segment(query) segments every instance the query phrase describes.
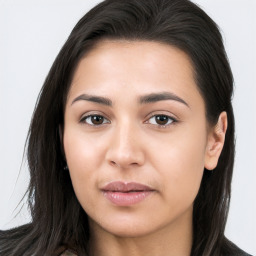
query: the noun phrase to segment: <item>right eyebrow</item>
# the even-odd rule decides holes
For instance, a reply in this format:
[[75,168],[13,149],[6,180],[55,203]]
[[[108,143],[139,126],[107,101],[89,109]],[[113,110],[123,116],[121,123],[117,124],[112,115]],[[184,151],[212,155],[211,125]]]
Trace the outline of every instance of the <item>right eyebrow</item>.
[[87,94],[81,94],[81,95],[77,97],[72,101],[71,105],[73,105],[75,102],[83,100],[88,101],[89,101],[101,104],[103,105],[112,107],[113,105],[112,101],[110,99],[100,96],[91,95]]

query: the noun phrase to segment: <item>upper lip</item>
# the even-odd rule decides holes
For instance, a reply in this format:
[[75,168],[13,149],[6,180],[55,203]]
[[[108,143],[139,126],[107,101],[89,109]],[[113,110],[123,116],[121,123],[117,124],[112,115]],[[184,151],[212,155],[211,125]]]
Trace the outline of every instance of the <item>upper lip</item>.
[[117,181],[115,182],[111,182],[106,185],[101,189],[104,191],[121,192],[141,191],[151,191],[155,190],[146,185],[134,182],[127,182]]

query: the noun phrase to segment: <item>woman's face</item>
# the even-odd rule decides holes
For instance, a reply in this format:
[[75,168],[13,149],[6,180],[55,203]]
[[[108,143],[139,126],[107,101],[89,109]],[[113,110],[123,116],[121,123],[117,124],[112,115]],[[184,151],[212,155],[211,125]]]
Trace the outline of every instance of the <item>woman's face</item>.
[[130,237],[145,235],[156,232],[163,228],[167,230],[173,227],[175,223],[191,223],[192,216],[193,202],[199,190],[204,168],[208,161],[206,155],[208,142],[210,137],[207,127],[204,102],[198,90],[194,79],[192,66],[187,55],[181,51],[168,45],[152,42],[103,41],[87,54],[80,62],[74,75],[65,110],[64,145],[65,154],[73,185],[76,195],[81,205],[88,215],[91,228],[95,228],[116,235]]

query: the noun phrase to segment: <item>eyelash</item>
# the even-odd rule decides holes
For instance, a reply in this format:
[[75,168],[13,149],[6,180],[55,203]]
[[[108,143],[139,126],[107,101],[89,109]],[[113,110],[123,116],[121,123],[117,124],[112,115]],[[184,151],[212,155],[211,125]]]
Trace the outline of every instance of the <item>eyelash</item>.
[[106,122],[102,124],[97,125],[89,124],[86,122],[86,118],[87,119],[91,117],[99,117],[105,119],[103,120],[108,120],[108,119],[101,115],[95,114],[89,114],[91,115],[84,116],[81,118],[80,123],[86,124],[87,125],[95,127],[99,127],[105,124],[105,123],[109,123],[110,122]]
[[[164,125],[158,124],[151,124],[149,125],[157,126],[159,128],[164,129],[162,128],[167,128],[172,125],[175,125],[178,121],[177,119],[171,116],[164,114],[154,114],[153,116],[152,114],[146,123],[149,123],[149,120],[153,118],[160,117],[166,117],[168,118],[168,122],[170,121],[172,122]],[[90,124],[87,122],[86,121],[88,118],[93,117],[99,117],[104,119],[105,120],[109,120],[102,115],[94,114],[89,114],[91,115],[84,116],[81,118],[80,123],[84,124],[97,128],[99,128],[107,123],[110,123],[110,121],[108,121],[98,125]]]
[[[154,126],[156,125],[157,127],[162,129],[167,128],[170,126],[175,125],[178,121],[177,119],[171,116],[164,114],[154,114],[153,116],[152,114],[148,120],[152,119],[152,118],[161,117],[166,117],[168,120],[168,123],[163,125],[159,124],[155,123],[157,124],[151,124],[149,125],[154,125]],[[170,124],[169,122],[170,120],[171,122]],[[147,121],[147,122],[148,123],[150,121]]]

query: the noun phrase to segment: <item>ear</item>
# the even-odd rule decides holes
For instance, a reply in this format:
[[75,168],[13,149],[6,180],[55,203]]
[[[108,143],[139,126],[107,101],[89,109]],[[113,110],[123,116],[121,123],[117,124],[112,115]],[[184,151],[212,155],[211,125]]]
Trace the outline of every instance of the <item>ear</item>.
[[213,170],[217,165],[218,161],[224,145],[226,132],[228,124],[227,118],[227,114],[226,112],[222,112],[219,116],[219,118],[217,124],[209,131],[206,149],[205,154],[205,168],[209,170]]

